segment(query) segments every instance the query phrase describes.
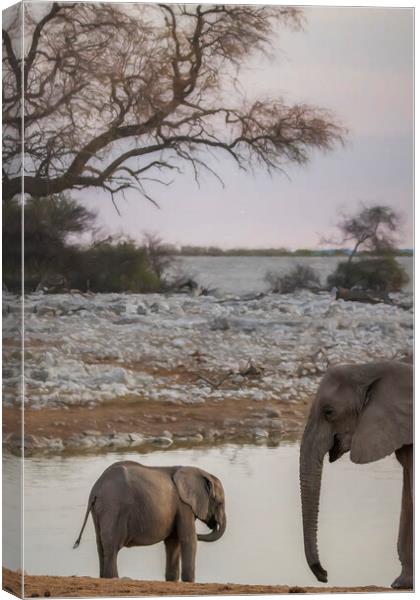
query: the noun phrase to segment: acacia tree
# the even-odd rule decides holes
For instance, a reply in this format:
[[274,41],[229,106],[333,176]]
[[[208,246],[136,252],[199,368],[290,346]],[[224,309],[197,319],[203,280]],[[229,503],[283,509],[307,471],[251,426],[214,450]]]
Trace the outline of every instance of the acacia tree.
[[348,262],[350,263],[359,250],[363,250],[380,254],[390,250],[395,249],[395,234],[398,228],[400,220],[398,216],[392,208],[386,206],[377,205],[370,207],[363,206],[355,216],[343,216],[341,220],[337,225],[342,234],[340,245],[351,241],[354,245],[349,255]]
[[[129,188],[136,188],[146,199],[153,200],[146,186],[152,181],[168,183],[166,174],[179,172],[189,163],[196,177],[202,168],[209,168],[208,152],[219,151],[228,155],[244,170],[261,164],[270,171],[283,169],[288,162],[305,163],[312,148],[331,149],[342,137],[342,130],[325,110],[303,104],[286,106],[281,99],[248,101],[238,95],[235,83],[245,59],[258,52],[266,52],[279,25],[301,28],[302,14],[298,8],[286,7],[209,5],[128,5],[90,3],[54,3],[24,3],[22,19],[19,15],[3,29],[3,161],[3,197],[7,199],[20,191],[19,138],[24,135],[25,162],[23,183],[25,194],[42,197],[68,190],[95,187],[107,190],[112,196]],[[20,45],[14,43],[23,19],[25,34],[23,57],[19,55]],[[19,101],[24,96],[23,119]]]
[[[393,209],[387,206],[377,205],[369,207],[363,205],[355,215],[344,215],[336,225],[341,233],[341,238],[333,243],[340,245],[351,242],[352,248],[347,261],[339,263],[334,272],[327,279],[327,284],[334,287],[350,289],[356,287],[369,290],[383,291],[387,292],[399,290],[410,280],[404,268],[391,254],[396,248],[396,236],[400,223],[400,219]],[[361,251],[366,251],[378,255],[386,255],[381,258],[359,258],[355,263],[353,259]],[[346,293],[346,300],[372,301],[371,297],[361,296],[358,291],[353,298]]]

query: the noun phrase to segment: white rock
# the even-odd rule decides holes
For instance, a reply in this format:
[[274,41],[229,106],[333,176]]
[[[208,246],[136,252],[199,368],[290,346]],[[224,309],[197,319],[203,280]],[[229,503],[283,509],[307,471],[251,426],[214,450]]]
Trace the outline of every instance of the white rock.
[[106,372],[103,373],[95,378],[94,381],[96,384],[119,383],[125,384],[129,383],[130,378],[127,372],[124,368],[120,367],[115,367]]
[[163,436],[154,437],[151,441],[153,445],[157,445],[165,448],[170,447],[173,443],[173,439],[168,437]]

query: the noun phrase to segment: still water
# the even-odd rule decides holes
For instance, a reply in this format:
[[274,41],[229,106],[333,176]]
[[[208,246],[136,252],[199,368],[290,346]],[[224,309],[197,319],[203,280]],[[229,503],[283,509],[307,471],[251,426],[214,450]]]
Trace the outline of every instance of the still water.
[[[110,453],[105,455],[51,458],[29,458],[25,460],[25,540],[24,569],[30,574],[97,576],[98,568],[93,524],[90,517],[80,547],[76,550],[71,549],[82,523],[90,487],[106,467],[115,461],[129,459],[149,465],[197,465],[217,475],[224,484],[227,501],[228,528],[223,538],[216,543],[198,544],[197,581],[202,582],[223,582],[301,585],[311,585],[317,583],[305,563],[301,526],[298,473],[298,445],[292,444],[271,448],[255,446],[228,446],[205,449],[161,451],[150,454],[128,453]],[[329,585],[389,585],[399,573],[396,544],[401,493],[401,471],[394,456],[368,465],[354,465],[345,457],[331,465],[326,461],[322,485],[319,542],[321,561],[329,572]],[[159,544],[151,547],[123,549],[119,554],[119,575],[142,579],[162,579],[164,571],[164,546]],[[13,458],[6,458],[5,477],[12,467]]]
[[[326,284],[326,279],[335,269],[338,263],[347,260],[342,257],[269,257],[247,256],[232,257],[228,256],[220,257],[211,257],[200,256],[196,257],[181,257],[177,259],[179,270],[196,280],[200,284],[211,289],[216,289],[221,293],[225,293],[241,295],[243,294],[267,291],[269,286],[265,279],[267,272],[273,272],[282,276],[299,264],[311,267],[318,276],[322,285]],[[409,276],[409,282],[404,288],[408,293],[413,291],[412,281],[413,277],[413,257],[399,257],[395,259],[403,266]]]

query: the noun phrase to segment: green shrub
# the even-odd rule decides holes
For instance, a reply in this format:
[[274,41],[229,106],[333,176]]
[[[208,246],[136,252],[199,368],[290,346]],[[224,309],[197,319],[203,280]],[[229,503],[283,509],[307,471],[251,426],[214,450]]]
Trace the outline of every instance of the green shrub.
[[149,292],[158,291],[160,287],[160,280],[150,269],[146,253],[143,249],[136,246],[134,242],[130,240],[116,243],[105,242],[84,250],[80,250],[81,260],[71,277],[72,286],[83,290],[88,289],[94,292],[123,292],[127,291],[138,292]]
[[[65,272],[72,260],[74,247],[69,241],[72,235],[80,234],[88,230],[94,222],[95,215],[74,200],[62,194],[58,194],[43,198],[28,198],[25,204],[24,235],[25,291],[29,292],[34,290],[40,282],[51,279],[65,282],[67,278]],[[3,280],[10,291],[20,291],[21,279],[22,205],[17,198],[10,200],[3,200],[2,206],[3,214]]]
[[409,280],[408,275],[403,267],[397,262],[395,258],[388,256],[388,257],[372,259],[361,259],[348,262],[342,262],[338,264],[336,270],[327,279],[327,285],[330,287],[342,287],[350,289],[356,287],[365,290],[369,290],[386,292],[399,291]]
[[265,280],[269,283],[271,291],[277,293],[291,293],[300,289],[318,289],[320,286],[319,278],[313,269],[309,266],[298,264],[287,273],[284,276],[274,272],[268,272],[265,277]]
[[[84,248],[76,244],[77,235],[89,231],[95,220],[95,215],[73,200],[63,195],[57,195],[44,198],[30,198],[25,204],[25,292],[34,292],[40,284],[51,292],[74,288],[84,291],[88,289],[95,292],[150,292],[157,291],[163,286],[159,274],[168,260],[166,247],[161,243],[154,245],[155,254],[150,257],[150,247],[140,247],[130,240],[115,242],[112,239]],[[3,202],[3,280],[10,291],[19,292],[21,284],[21,204],[15,199]],[[161,267],[159,272],[155,265]]]

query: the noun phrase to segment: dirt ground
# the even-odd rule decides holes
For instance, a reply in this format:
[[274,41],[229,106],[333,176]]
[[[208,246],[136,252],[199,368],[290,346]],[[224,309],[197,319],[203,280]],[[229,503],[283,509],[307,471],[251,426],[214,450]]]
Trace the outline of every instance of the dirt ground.
[[[86,577],[66,577],[36,576],[24,575],[24,597],[90,597],[131,596],[138,597],[171,595],[190,596],[219,595],[240,595],[304,593],[381,592],[392,592],[392,588],[384,588],[373,586],[344,588],[340,587],[293,587],[278,585],[274,586],[264,585],[246,585],[229,583],[225,584],[209,583],[178,583],[158,581],[140,581],[125,579],[113,579],[109,580]],[[3,589],[20,597],[21,581],[20,575],[3,567]]]
[[[66,411],[46,407],[41,410],[25,409],[25,433],[36,436],[52,436],[64,439],[87,430],[95,430],[102,433],[134,431],[146,435],[161,435],[166,428],[178,435],[190,435],[204,427],[227,430],[223,424],[226,419],[236,420],[239,424],[234,428],[239,438],[241,431],[240,421],[266,409],[265,403],[248,401],[232,399],[225,399],[223,403],[211,401],[195,406],[179,406],[163,402],[146,401],[133,403],[117,401],[99,405],[92,411],[80,406],[69,407]],[[290,405],[269,401],[269,406],[277,409],[283,422],[283,431],[288,434],[302,431],[306,405]],[[18,433],[20,426],[20,409],[4,407],[4,433]],[[246,426],[242,425],[243,433],[246,434]],[[177,421],[172,421],[173,416]]]

